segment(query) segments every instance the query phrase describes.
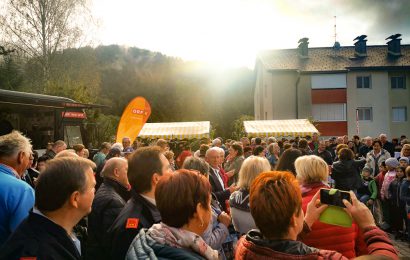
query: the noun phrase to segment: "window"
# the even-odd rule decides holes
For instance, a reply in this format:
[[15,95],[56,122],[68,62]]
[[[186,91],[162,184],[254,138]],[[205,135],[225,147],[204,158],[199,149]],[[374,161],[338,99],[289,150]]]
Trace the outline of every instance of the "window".
[[395,122],[406,122],[407,120],[407,107],[393,107],[392,110],[393,114],[393,118],[392,121]]
[[343,103],[339,104],[313,104],[312,106],[312,110],[313,118],[318,121],[346,121],[346,104]]
[[370,107],[367,107],[363,108],[357,108],[358,116],[358,120],[361,121],[372,121],[372,108]]
[[357,88],[367,88],[367,89],[371,88],[371,83],[370,76],[359,76],[355,79],[357,79]]
[[64,140],[69,148],[76,144],[82,144],[82,138],[81,133],[80,126],[64,126]]
[[311,88],[314,89],[335,89],[346,88],[347,86],[346,74],[342,73],[338,74],[316,74],[311,76]]
[[391,79],[391,88],[394,89],[404,89],[406,88],[405,83],[405,77],[403,76],[392,76]]

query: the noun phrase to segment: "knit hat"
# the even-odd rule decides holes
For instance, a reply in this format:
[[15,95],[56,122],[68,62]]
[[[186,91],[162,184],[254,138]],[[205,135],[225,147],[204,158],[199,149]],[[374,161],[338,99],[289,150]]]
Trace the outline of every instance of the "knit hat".
[[406,161],[408,165],[409,163],[409,159],[406,157],[402,157],[399,159],[399,163],[401,161]]
[[385,161],[387,167],[388,166],[394,168],[398,167],[399,165],[399,163],[397,159],[395,158],[390,158]]
[[369,167],[364,167],[362,170],[362,172],[367,172],[371,174],[373,173],[373,169]]

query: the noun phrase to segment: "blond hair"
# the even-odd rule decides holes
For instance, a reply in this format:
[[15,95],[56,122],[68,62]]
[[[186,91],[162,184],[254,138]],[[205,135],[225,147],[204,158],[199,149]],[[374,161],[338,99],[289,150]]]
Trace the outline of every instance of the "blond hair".
[[269,161],[265,158],[257,156],[251,156],[244,160],[244,161],[239,172],[239,176],[238,185],[240,188],[249,189],[253,181],[260,173],[270,171],[270,165]]
[[295,164],[296,173],[297,173],[296,177],[301,184],[305,184],[324,181],[327,181],[328,175],[328,166],[326,162],[320,157],[315,155],[306,155],[300,157],[296,159]]

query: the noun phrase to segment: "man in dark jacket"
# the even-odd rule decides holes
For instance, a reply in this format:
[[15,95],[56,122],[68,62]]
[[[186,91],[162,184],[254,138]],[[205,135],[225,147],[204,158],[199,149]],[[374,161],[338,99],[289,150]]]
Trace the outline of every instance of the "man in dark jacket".
[[371,137],[369,136],[368,136],[364,138],[365,143],[359,149],[359,153],[362,157],[366,158],[368,151],[369,153],[372,149],[373,151],[373,141]]
[[332,156],[330,152],[326,150],[326,145],[324,141],[320,141],[317,150],[314,151],[314,155],[316,155],[320,157],[325,160],[325,162],[329,165],[331,165],[333,161],[332,160]]
[[95,180],[93,172],[95,164],[87,159],[81,158],[64,157],[51,160],[48,164],[46,170],[39,176],[36,187],[35,194],[35,207],[28,217],[19,226],[3,246],[0,250],[0,259],[81,259],[82,252],[80,242],[73,232],[73,227],[85,216],[90,212],[95,190]]
[[124,259],[130,245],[132,241],[139,232],[141,228],[150,228],[152,225],[161,221],[161,217],[155,202],[155,189],[156,185],[161,178],[172,173],[169,162],[161,152],[160,147],[144,147],[136,150],[128,159],[128,178],[131,185],[131,197],[111,226],[108,232],[109,240],[105,241],[107,249],[111,247],[110,259]]
[[128,177],[127,178],[128,162],[124,158],[114,158],[108,159],[101,174],[104,178],[104,182],[98,190],[93,201],[92,210],[88,218],[88,230],[87,253],[87,259],[109,259],[109,249],[105,248],[103,241],[107,241],[107,231],[123,208],[130,197]]
[[60,152],[67,149],[67,146],[65,142],[61,140],[57,140],[57,141],[53,143],[52,148],[45,153],[45,154],[48,158],[52,159]]
[[385,134],[380,134],[379,138],[382,144],[382,148],[386,150],[390,153],[391,157],[394,157],[394,152],[395,148],[393,144],[394,143],[389,142],[387,139],[387,135]]

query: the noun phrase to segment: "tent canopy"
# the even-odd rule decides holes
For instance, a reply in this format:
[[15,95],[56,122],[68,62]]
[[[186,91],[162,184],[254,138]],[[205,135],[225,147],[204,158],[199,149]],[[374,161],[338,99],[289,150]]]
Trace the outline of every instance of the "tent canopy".
[[143,138],[149,138],[154,139],[158,138],[167,139],[187,139],[209,137],[210,129],[210,121],[202,121],[200,122],[183,122],[161,123],[146,123],[143,127],[138,136],[138,137]]
[[315,127],[315,126],[306,119],[296,119],[292,120],[270,120],[248,121],[244,121],[244,125],[245,131],[249,137],[269,137],[271,136],[276,137],[298,137],[304,137],[308,135],[312,136],[314,132],[319,134],[319,131]]

